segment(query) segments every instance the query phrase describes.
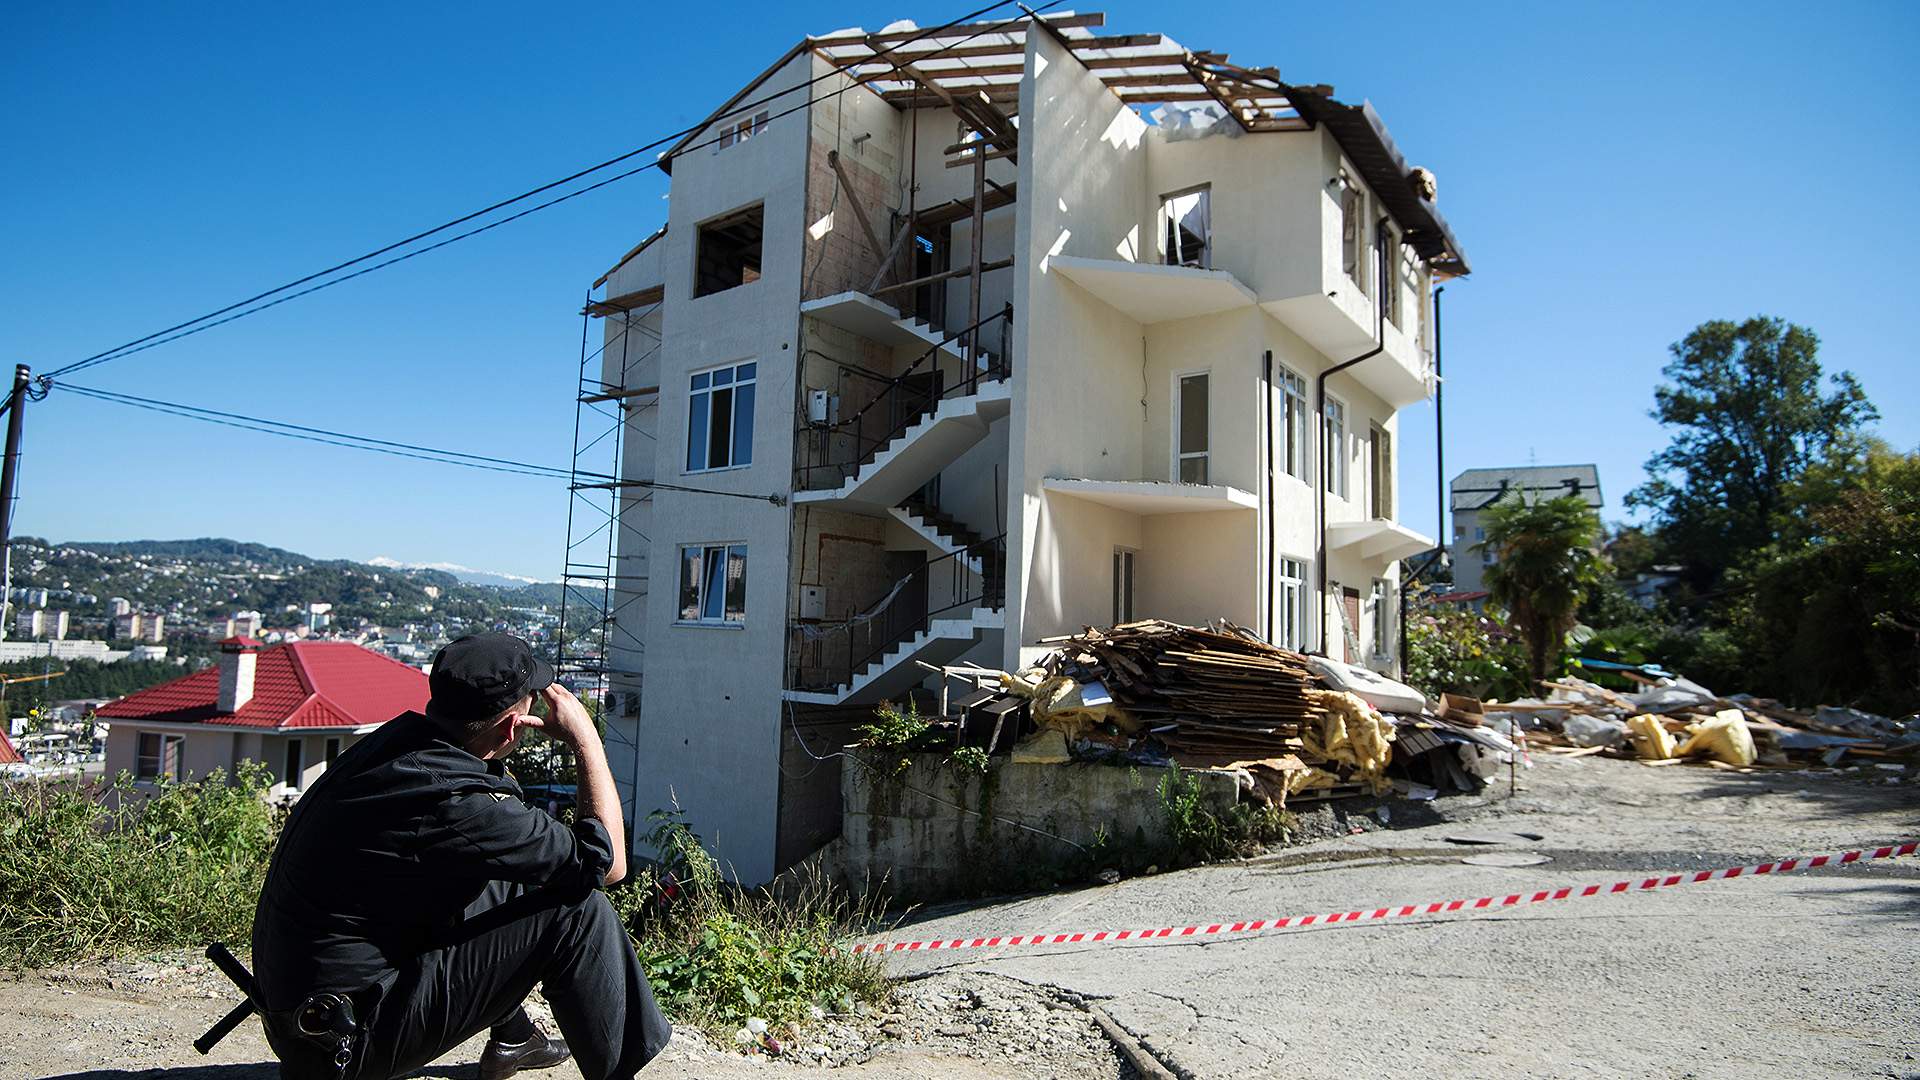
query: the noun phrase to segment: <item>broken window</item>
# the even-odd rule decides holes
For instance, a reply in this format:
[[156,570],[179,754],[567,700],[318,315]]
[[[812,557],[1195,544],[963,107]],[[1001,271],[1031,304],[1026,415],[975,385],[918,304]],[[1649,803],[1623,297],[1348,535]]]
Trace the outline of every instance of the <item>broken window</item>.
[[1135,552],[1124,548],[1115,548],[1113,555],[1113,624],[1118,625],[1134,621],[1134,586]]
[[715,145],[716,152],[748,139],[765,131],[769,123],[769,111],[762,111],[756,114],[728,121],[723,124],[721,134]]
[[735,624],[744,622],[746,558],[747,547],[743,544],[684,545],[681,549],[680,600],[679,621],[684,623]]
[[165,778],[177,781],[183,779],[181,761],[184,737],[153,732],[140,732],[138,738],[135,775],[137,779],[150,780]]
[[1279,380],[1282,397],[1281,419],[1283,431],[1283,465],[1285,474],[1307,481],[1308,441],[1310,428],[1305,381],[1303,377],[1283,367],[1279,371]]
[[1305,564],[1300,560],[1282,557],[1277,564],[1280,593],[1280,623],[1277,644],[1285,648],[1298,649],[1302,647],[1305,634]]
[[1347,494],[1347,466],[1345,414],[1344,404],[1329,397],[1324,407],[1322,449],[1326,459],[1324,477],[1328,493],[1344,498]]
[[1210,268],[1210,192],[1207,187],[1162,197],[1161,212],[1164,262],[1170,265]]
[[757,363],[748,362],[692,374],[690,384],[687,466],[689,472],[736,467],[751,464]]
[[1354,284],[1364,290],[1363,271],[1365,240],[1364,235],[1365,196],[1352,181],[1344,176],[1340,178],[1341,188],[1342,269]]
[[761,263],[763,206],[757,205],[748,209],[716,219],[700,226],[697,243],[695,297],[704,296],[759,280]]
[[1181,483],[1209,484],[1209,424],[1208,413],[1209,373],[1201,372],[1179,376],[1178,383],[1176,413],[1176,479]]

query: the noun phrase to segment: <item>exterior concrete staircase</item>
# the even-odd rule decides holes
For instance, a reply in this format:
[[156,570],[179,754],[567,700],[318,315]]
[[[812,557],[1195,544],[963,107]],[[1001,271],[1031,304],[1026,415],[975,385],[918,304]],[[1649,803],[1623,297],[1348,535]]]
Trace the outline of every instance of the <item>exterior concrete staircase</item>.
[[837,488],[794,492],[795,503],[840,504],[872,515],[883,515],[946,468],[965,451],[985,438],[991,423],[1010,412],[1010,391],[1008,379],[981,380],[972,393],[942,399],[858,466],[854,474]]
[[956,611],[949,617],[934,617],[925,626],[855,672],[851,682],[826,691],[789,690],[784,694],[788,700],[805,703],[838,705],[876,703],[901,694],[924,681],[929,673],[912,662],[916,660],[938,665],[955,660],[984,640],[998,636],[1005,629],[1004,608],[977,607],[967,611]]

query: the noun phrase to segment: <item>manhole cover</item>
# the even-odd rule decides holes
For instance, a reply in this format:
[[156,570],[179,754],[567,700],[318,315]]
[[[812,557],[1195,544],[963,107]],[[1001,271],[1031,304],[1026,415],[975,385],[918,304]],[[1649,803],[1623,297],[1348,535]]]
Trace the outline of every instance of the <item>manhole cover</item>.
[[1552,861],[1550,857],[1542,854],[1527,852],[1492,852],[1464,857],[1462,861],[1470,865],[1494,867],[1521,867],[1537,865]]
[[1450,835],[1445,837],[1447,841],[1455,844],[1492,845],[1538,841],[1544,838],[1541,834],[1518,832],[1484,831]]

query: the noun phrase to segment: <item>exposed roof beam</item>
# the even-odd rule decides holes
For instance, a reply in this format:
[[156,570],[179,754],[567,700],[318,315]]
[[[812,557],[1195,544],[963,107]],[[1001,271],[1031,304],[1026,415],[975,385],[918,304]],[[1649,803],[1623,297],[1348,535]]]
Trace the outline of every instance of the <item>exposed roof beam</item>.
[[[1011,32],[1023,30],[1029,19],[1024,16],[1018,19],[989,21],[957,25],[932,36],[923,28],[872,34],[857,32],[811,39],[812,46],[857,45],[875,41],[885,44],[914,40],[938,41],[947,38],[962,38],[997,32]],[[1077,14],[1064,14],[1057,16],[1041,16],[1051,25],[1062,28],[1084,28],[1104,25],[1104,14],[1096,12]]]

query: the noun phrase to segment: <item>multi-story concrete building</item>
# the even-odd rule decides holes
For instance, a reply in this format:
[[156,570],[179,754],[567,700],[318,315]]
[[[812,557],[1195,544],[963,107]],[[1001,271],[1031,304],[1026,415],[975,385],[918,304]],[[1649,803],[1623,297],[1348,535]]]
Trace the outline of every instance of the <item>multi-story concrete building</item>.
[[610,748],[636,816],[674,799],[744,881],[760,881],[810,852],[837,830],[838,761],[814,756],[839,747],[848,724],[928,681],[919,661],[1021,668],[1050,636],[1129,619],[1232,620],[1279,644],[1393,671],[1399,560],[1434,543],[1398,522],[1396,411],[1429,395],[1432,282],[1468,268],[1433,200],[1432,176],[1407,165],[1373,110],[1150,34],[1102,35],[1097,14],[946,30],[845,31],[801,41],[671,151],[667,222],[598,280],[587,313],[605,318],[600,384],[582,400],[625,411],[611,645]]
[[1596,464],[1575,465],[1524,466],[1465,470],[1451,481],[1449,495],[1453,535],[1449,548],[1453,577],[1453,595],[1477,601],[1485,590],[1485,571],[1496,556],[1482,547],[1486,536],[1480,513],[1500,500],[1517,496],[1531,500],[1571,495],[1581,498],[1597,513],[1604,505]]

